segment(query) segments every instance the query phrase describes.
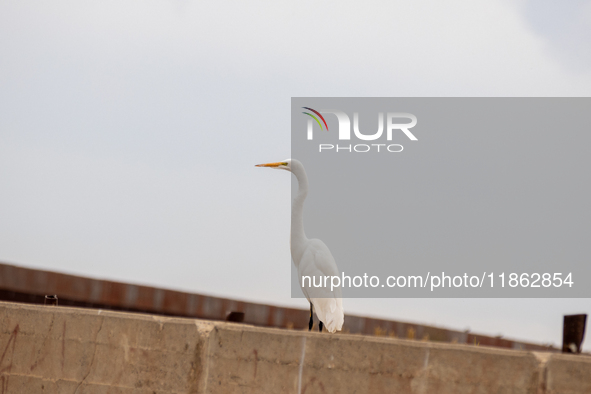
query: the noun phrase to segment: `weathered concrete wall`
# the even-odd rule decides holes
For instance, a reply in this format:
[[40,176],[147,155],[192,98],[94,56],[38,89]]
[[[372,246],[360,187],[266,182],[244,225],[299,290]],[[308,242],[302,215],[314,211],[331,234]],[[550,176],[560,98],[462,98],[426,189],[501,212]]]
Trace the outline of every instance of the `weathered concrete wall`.
[[[0,301],[43,304],[45,295],[58,295],[60,305],[98,308],[224,321],[229,312],[243,312],[245,316],[245,323],[259,326],[303,329],[308,327],[309,308],[301,309],[280,307],[150,287],[81,277],[40,270],[31,269],[0,263]],[[399,338],[420,339],[427,338],[432,341],[475,344],[507,348],[539,351],[558,350],[550,345],[536,344],[418,324],[414,323],[347,315],[343,330],[350,333],[383,336],[395,336]],[[302,306],[307,303],[302,299]]]
[[591,393],[591,357],[507,350],[464,345],[456,345],[352,335],[336,335],[255,327],[246,325],[95,310],[0,303],[0,393],[132,393],[136,394],[173,393],[433,393],[441,394],[484,393],[574,394]]

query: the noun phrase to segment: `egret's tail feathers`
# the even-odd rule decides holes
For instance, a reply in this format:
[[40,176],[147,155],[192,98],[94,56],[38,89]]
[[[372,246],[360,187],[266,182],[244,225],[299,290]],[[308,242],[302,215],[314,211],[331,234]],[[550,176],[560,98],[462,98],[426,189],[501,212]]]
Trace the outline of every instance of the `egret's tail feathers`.
[[342,328],[344,321],[344,313],[342,305],[342,298],[317,298],[311,300],[315,311],[319,320],[323,322],[327,330],[331,333],[342,330]]

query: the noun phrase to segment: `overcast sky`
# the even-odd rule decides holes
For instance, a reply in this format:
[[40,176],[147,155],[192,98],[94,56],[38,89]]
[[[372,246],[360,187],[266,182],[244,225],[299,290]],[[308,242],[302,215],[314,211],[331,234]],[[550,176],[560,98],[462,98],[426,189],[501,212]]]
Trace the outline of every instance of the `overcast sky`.
[[[0,5],[0,261],[24,266],[306,309],[305,300],[289,298],[289,264],[290,178],[254,168],[254,164],[290,157],[290,97],[295,96],[589,96],[591,89],[591,1],[573,0],[566,3],[546,0],[472,2],[467,0],[297,2],[229,1],[2,1]],[[562,314],[591,312],[591,300],[393,300],[360,300],[345,300],[346,312],[436,325],[539,342],[561,343]]]

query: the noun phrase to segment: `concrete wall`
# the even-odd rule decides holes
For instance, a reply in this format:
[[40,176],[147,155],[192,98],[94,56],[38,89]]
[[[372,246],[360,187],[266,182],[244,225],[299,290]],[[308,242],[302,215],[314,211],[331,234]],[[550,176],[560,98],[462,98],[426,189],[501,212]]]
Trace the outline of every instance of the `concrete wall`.
[[344,334],[339,335],[255,327],[248,325],[97,310],[5,303],[0,303],[0,393],[131,393],[135,394],[176,393],[433,393],[441,394],[484,393],[574,394],[591,393],[591,357],[498,349],[479,346],[458,345]]
[[[302,303],[305,309],[287,308],[195,294],[137,285],[81,277],[46,271],[30,269],[0,263],[0,301],[25,302],[43,304],[45,295],[58,295],[60,305],[109,309],[225,321],[228,313],[234,311],[245,313],[245,323],[258,326],[303,329],[308,327],[309,310],[303,298]],[[343,328],[345,332],[382,336],[395,336],[399,338],[420,339],[427,338],[431,341],[476,344],[515,349],[549,351],[559,351],[550,345],[535,344],[495,337],[423,325],[414,323],[347,315]]]

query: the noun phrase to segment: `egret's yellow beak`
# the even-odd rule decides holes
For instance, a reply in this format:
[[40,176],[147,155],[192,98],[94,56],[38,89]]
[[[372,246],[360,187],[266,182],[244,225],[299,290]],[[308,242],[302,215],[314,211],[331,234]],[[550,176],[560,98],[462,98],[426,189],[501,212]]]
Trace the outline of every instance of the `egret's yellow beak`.
[[275,162],[273,163],[260,164],[254,166],[261,167],[278,167],[282,165],[287,166],[287,162]]

